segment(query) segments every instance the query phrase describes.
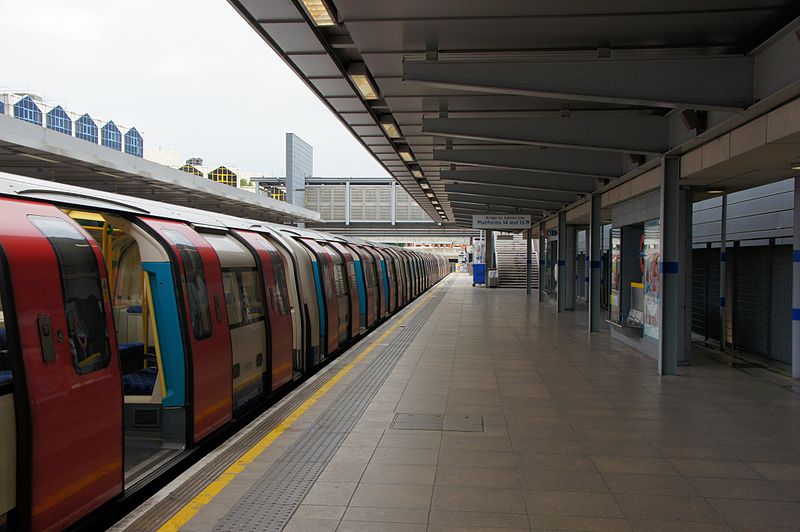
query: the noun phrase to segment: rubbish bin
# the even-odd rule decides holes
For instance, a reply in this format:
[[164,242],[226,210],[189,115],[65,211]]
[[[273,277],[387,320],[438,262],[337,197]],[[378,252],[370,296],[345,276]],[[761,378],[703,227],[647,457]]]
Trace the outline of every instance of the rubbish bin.
[[488,271],[488,278],[487,287],[494,288],[498,287],[498,270],[494,269],[492,269]]
[[472,285],[474,286],[477,284],[486,284],[486,265],[482,263],[475,263],[472,265],[473,281]]

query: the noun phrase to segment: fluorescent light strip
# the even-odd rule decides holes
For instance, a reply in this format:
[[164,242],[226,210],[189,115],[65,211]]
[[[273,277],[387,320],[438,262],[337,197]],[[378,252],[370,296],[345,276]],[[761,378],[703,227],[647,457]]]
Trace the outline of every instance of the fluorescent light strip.
[[401,138],[401,135],[399,127],[395,121],[391,116],[385,116],[380,119],[380,124],[386,133],[388,137],[394,139]]
[[331,8],[325,0],[302,0],[303,6],[313,21],[315,25],[319,27],[330,26],[336,26],[337,24],[335,16]]

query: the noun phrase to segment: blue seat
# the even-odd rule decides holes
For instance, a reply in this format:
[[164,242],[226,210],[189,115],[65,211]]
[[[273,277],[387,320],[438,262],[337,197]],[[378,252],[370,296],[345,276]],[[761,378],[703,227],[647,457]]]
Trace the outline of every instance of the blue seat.
[[148,367],[129,374],[122,375],[124,395],[141,395],[150,396],[153,391],[158,374],[158,367]]
[[13,379],[11,370],[0,370],[0,386],[12,382]]

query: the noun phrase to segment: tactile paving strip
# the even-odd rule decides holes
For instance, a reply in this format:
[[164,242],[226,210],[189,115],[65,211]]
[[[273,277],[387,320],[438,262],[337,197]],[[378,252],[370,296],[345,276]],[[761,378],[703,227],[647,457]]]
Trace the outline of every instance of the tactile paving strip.
[[315,379],[304,384],[292,393],[288,400],[268,414],[249,433],[220,453],[209,463],[190,477],[180,486],[126,526],[128,530],[145,531],[156,531],[182,508],[188,504],[207,486],[213,481],[245,452],[273,430],[303,403],[321,388],[345,366],[351,362],[370,344],[368,339],[380,335],[386,328],[391,327],[391,320],[379,327],[353,348],[335,360],[320,372]]
[[223,531],[256,530],[271,531],[282,530],[369,404],[414,338],[435,310],[446,291],[441,289],[425,305],[413,319],[406,325],[347,387],[319,416],[315,423],[305,431],[227,513],[218,523],[214,530]]

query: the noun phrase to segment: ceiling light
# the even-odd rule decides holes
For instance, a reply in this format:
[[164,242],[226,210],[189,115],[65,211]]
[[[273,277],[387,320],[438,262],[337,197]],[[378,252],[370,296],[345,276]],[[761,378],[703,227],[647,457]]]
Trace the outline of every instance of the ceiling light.
[[710,194],[723,194],[725,191],[722,189],[708,189],[706,192]]
[[398,153],[403,161],[408,162],[414,162],[414,157],[409,146],[407,145],[400,145],[398,148]]
[[422,188],[424,190],[428,190],[430,189],[430,185],[426,182],[422,181],[420,183],[419,181],[420,188]]
[[380,118],[380,124],[389,138],[395,139],[401,137],[401,135],[399,127],[391,115],[385,115]]
[[795,162],[791,163],[791,168],[794,170],[800,170],[800,162]]
[[439,205],[439,201],[437,199],[433,198],[432,197],[431,202],[434,205]]
[[354,84],[364,100],[377,100],[380,98],[378,88],[363,62],[357,62],[349,65],[347,74],[353,84]]
[[321,27],[326,26],[336,26],[337,24],[335,11],[329,3],[325,0],[302,0],[303,6],[310,17],[313,21],[315,26]]
[[425,194],[428,198],[432,198],[436,196],[435,195],[432,191],[428,190],[430,191],[426,191]]
[[421,168],[417,165],[413,165],[410,167],[412,175],[416,178],[420,179],[424,178],[424,174]]

